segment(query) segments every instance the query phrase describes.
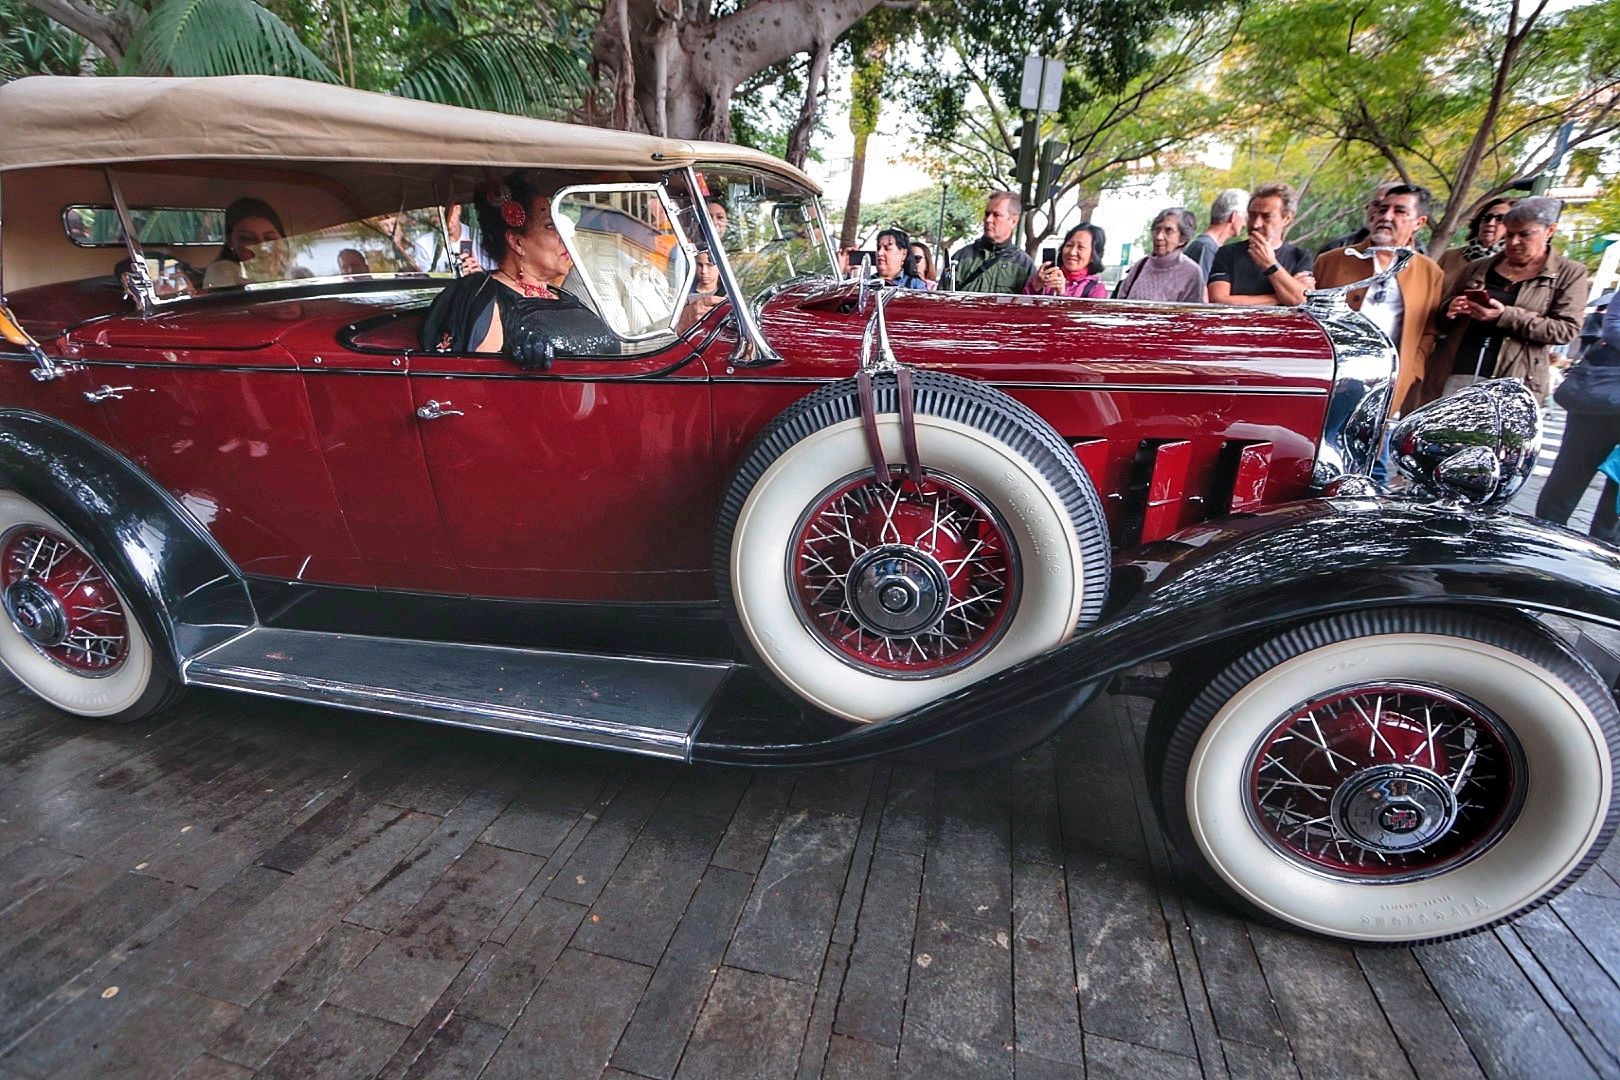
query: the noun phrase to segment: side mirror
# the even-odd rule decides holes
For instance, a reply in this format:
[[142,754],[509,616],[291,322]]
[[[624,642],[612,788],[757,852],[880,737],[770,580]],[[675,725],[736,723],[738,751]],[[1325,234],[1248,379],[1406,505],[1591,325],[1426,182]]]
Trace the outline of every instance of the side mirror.
[[1395,425],[1391,432],[1391,448],[1397,469],[1412,481],[1421,496],[1481,508],[1501,506],[1513,497],[1529,477],[1541,447],[1540,404],[1521,380],[1502,379],[1479,383],[1414,411]]

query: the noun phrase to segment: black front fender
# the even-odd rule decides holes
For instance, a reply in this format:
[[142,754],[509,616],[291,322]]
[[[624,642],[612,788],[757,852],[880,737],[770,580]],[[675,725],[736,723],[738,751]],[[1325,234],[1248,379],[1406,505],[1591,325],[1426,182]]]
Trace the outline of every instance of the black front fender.
[[185,660],[253,625],[254,611],[240,572],[210,536],[165,490],[127,459],[94,437],[52,418],[25,410],[0,410],[0,486],[16,491],[59,519],[104,567],[111,571],[130,602],[144,615],[142,623],[178,671]]
[[1393,499],[1323,499],[1202,524],[1140,550],[1115,568],[1112,611],[1101,622],[1057,648],[905,715],[814,742],[763,745],[699,744],[696,756],[707,760],[792,764],[855,760],[916,748],[954,763],[1020,751],[1059,728],[1113,675],[1131,666],[1213,646],[1224,639],[1341,611],[1426,604],[1508,609],[1560,615],[1620,628],[1620,551],[1568,531],[1513,515],[1490,515]]

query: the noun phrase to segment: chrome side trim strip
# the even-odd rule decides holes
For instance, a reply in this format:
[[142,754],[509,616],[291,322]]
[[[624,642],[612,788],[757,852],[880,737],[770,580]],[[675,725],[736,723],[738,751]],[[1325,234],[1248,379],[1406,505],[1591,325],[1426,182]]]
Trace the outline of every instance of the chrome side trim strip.
[[689,761],[690,736],[652,729],[594,723],[580,718],[549,717],[491,706],[474,709],[454,700],[397,691],[383,691],[326,680],[307,678],[245,668],[203,668],[188,669],[187,684],[357,711],[425,721],[469,729],[519,735],[546,740],[631,751],[662,758]]
[[1163,383],[1092,383],[1058,384],[1034,382],[1013,382],[993,381],[991,385],[1002,388],[1104,392],[1124,392],[1222,394],[1270,396],[1296,396],[1327,397],[1329,392],[1326,388],[1299,386],[1269,386]]
[[[1116,392],[1181,393],[1304,397],[1327,397],[1330,391],[1326,388],[1297,386],[1270,387],[1248,386],[1213,386],[1208,384],[1152,383],[1076,383],[1060,384],[1024,381],[989,381],[989,385],[1002,389],[1018,389],[1102,393]],[[711,379],[717,384],[797,384],[824,385],[843,380],[831,377],[784,377],[724,376]]]

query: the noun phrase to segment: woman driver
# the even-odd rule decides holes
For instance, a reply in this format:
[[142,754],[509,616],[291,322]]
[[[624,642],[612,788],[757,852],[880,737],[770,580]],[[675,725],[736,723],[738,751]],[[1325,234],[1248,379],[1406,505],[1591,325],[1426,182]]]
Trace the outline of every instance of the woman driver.
[[500,353],[506,345],[505,321],[511,317],[512,304],[523,298],[557,298],[556,289],[572,268],[572,260],[552,218],[549,201],[530,177],[520,171],[481,187],[475,198],[482,247],[497,270],[468,274],[445,288],[433,302],[422,328],[422,345],[430,351]]

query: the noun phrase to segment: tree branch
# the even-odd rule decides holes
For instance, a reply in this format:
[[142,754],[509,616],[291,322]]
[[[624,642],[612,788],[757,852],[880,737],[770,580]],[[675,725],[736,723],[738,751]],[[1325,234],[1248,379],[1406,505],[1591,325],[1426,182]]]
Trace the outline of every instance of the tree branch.
[[121,2],[113,13],[105,12],[82,0],[25,0],[32,6],[63,26],[84,38],[115,63],[122,62],[145,14]]
[[695,60],[732,86],[763,69],[804,50],[805,39],[832,41],[879,4],[880,0],[755,0],[707,25],[704,44]]
[[831,44],[825,39],[818,39],[813,43],[812,56],[801,110],[788,139],[786,159],[793,165],[802,167],[806,158],[817,112],[826,77]]

